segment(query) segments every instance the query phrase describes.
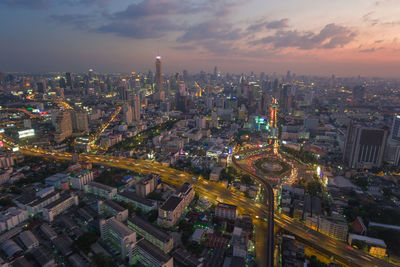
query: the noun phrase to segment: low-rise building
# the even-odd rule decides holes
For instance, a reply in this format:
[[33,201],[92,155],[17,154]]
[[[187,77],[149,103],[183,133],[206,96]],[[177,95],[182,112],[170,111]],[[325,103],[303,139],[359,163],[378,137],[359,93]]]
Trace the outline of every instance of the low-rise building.
[[136,264],[138,262],[144,266],[163,267],[173,267],[173,258],[169,256],[162,251],[158,248],[146,240],[142,239],[137,242],[135,246],[134,253],[133,264]]
[[31,251],[32,255],[37,263],[42,267],[51,267],[56,266],[56,264],[54,258],[52,258],[46,250],[41,247],[36,247],[38,248],[35,248]]
[[57,173],[45,179],[45,184],[52,186],[55,188],[59,189],[62,183],[69,180],[68,177],[68,175],[63,173]]
[[[24,194],[14,200],[18,207],[27,211],[29,216],[33,216],[42,212],[44,207],[54,202],[60,198],[60,193],[55,191],[54,192],[54,187],[50,187],[45,190],[43,190],[39,191],[36,195],[28,194]],[[44,191],[47,193],[39,194],[38,193]]]
[[90,193],[106,199],[111,199],[115,197],[117,193],[117,188],[112,187],[104,184],[92,181],[91,182],[87,182],[89,183],[85,185],[85,193]]
[[180,197],[175,196],[171,196],[159,207],[158,214],[158,218],[157,220],[158,224],[163,226],[170,227],[174,226],[178,221],[182,214],[185,208],[183,204],[183,199]]
[[124,192],[120,192],[116,195],[116,199],[119,201],[125,202],[133,204],[135,208],[139,208],[145,212],[148,212],[157,208],[157,202],[152,200],[143,198],[137,195],[136,193],[128,191],[122,191]]
[[19,224],[23,222],[28,219],[28,215],[27,211],[18,208],[12,207],[2,212],[0,212],[0,232],[6,231],[11,229],[15,227]]
[[43,223],[40,227],[40,229],[46,237],[50,240],[55,240],[53,239],[57,238],[57,234],[49,224],[45,223]]
[[333,217],[320,216],[319,219],[319,232],[320,232],[331,237],[339,240],[346,241],[347,239],[348,227],[346,222],[343,218]]
[[363,243],[367,245],[369,253],[373,256],[375,257],[382,258],[386,256],[386,249],[387,247],[384,241],[384,240],[379,239],[366,236],[359,235],[353,234],[349,234],[348,241],[349,245],[356,245],[354,244],[360,245],[360,243]]
[[144,198],[149,194],[155,190],[160,181],[160,176],[156,174],[152,174],[148,176],[139,181],[136,185],[136,191],[137,195]]
[[54,217],[60,214],[72,206],[75,205],[77,206],[79,203],[78,196],[73,194],[66,194],[68,193],[61,195],[59,199],[43,208],[43,213],[42,215],[44,220],[51,222],[54,220]]
[[121,253],[121,258],[124,259],[129,256],[129,263],[132,264],[133,256],[133,251],[135,247],[136,237],[136,233],[131,230],[125,225],[112,217],[112,218],[105,220],[100,220],[100,225],[101,239],[103,240],[112,247],[117,250]]
[[173,240],[172,236],[163,230],[141,218],[139,216],[135,216],[128,219],[127,224],[129,228],[135,232],[160,249],[165,253],[169,253],[173,247]]
[[93,181],[94,177],[93,176],[93,172],[89,170],[84,170],[79,172],[70,174],[69,178],[70,184],[72,188],[80,190],[84,190],[84,186],[90,182]]
[[233,220],[236,218],[237,212],[237,206],[224,203],[221,203],[221,202],[217,204],[215,208],[215,216],[219,218]]
[[30,250],[39,246],[39,242],[38,240],[31,231],[27,230],[19,234],[19,238],[27,250]]
[[127,219],[129,214],[128,209],[125,208],[121,206],[117,203],[109,199],[105,199],[107,200],[98,201],[98,213],[102,215],[110,217],[114,217],[119,221],[123,222]]

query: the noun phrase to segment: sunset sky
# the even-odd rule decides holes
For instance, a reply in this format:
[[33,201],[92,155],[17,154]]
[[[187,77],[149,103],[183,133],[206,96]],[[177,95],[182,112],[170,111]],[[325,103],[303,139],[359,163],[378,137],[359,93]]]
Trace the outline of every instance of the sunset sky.
[[87,71],[90,67],[100,72],[127,72],[154,69],[154,58],[158,52],[163,56],[164,71],[170,73],[187,69],[191,72],[202,70],[211,71],[216,65],[223,72],[247,73],[251,71],[285,73],[288,69],[298,74],[307,74],[348,76],[352,75],[400,77],[400,0],[204,0],[42,0],[0,0],[0,71],[42,72],[53,71]]

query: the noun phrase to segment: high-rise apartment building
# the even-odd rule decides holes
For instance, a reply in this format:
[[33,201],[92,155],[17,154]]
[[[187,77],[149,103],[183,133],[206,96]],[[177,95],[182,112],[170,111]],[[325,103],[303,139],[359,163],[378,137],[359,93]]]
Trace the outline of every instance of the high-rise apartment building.
[[375,127],[370,127],[359,125],[357,125],[352,122],[350,122],[347,132],[345,145],[343,159],[349,168],[365,168],[369,169],[375,167],[381,167],[386,146],[388,136],[388,132],[387,130]]
[[101,220],[100,225],[101,239],[112,246],[112,247],[120,252],[122,259],[129,258],[129,262],[132,263],[133,253],[136,241],[136,233],[134,232],[125,225],[113,217],[109,218],[111,219],[105,220]]
[[54,120],[56,130],[54,135],[54,139],[56,143],[60,143],[72,135],[73,129],[72,124],[71,115],[69,111],[63,111],[55,113],[55,122]]
[[88,115],[86,111],[84,110],[75,110],[71,112],[72,126],[74,132],[78,132],[89,133],[88,119]]
[[132,124],[134,116],[133,110],[131,105],[127,104],[124,104],[123,107],[123,121],[127,124]]
[[395,141],[399,141],[400,143],[400,115],[396,115],[393,120],[391,131],[391,139]]
[[140,97],[138,94],[133,97],[133,110],[134,108],[133,117],[134,121],[140,121],[141,112],[141,108]]

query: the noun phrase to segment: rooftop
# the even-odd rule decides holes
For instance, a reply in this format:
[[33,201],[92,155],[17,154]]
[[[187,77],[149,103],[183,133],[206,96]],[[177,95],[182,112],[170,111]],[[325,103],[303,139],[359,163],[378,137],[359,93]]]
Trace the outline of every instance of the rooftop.
[[90,186],[97,187],[104,190],[109,191],[117,190],[116,189],[116,188],[100,183],[92,181],[87,184]]
[[170,256],[169,256],[162,251],[157,247],[152,244],[146,240],[145,239],[141,239],[135,244],[147,253],[152,256],[160,262],[164,262],[165,263],[169,261],[170,260]]
[[162,205],[160,208],[160,209],[168,211],[172,211],[182,202],[182,198],[175,196],[170,196]]
[[237,209],[237,206],[228,204],[226,203],[221,203],[221,202],[217,204],[217,207],[220,208],[233,209]]
[[168,233],[161,229],[157,227],[138,216],[135,216],[131,218],[128,218],[129,223],[130,222],[136,225],[154,237],[163,242],[168,242],[171,238],[171,237]]
[[119,211],[117,212],[121,212],[127,209],[125,209],[125,208],[121,206],[117,203],[109,199],[105,199],[107,200],[103,200],[103,204],[108,206],[114,210]]
[[147,206],[153,206],[154,204],[155,203],[151,200],[143,198],[139,196],[135,193],[134,192],[124,191],[117,194],[128,199],[132,200],[132,201],[140,203]]

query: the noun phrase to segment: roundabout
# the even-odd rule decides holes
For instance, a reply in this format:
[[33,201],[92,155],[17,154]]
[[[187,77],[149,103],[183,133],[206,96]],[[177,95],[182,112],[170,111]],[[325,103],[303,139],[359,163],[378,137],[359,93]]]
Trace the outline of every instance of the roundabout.
[[275,177],[281,176],[290,171],[291,168],[289,164],[286,163],[271,155],[271,156],[259,158],[252,162],[252,167],[257,171],[263,174],[264,175]]

